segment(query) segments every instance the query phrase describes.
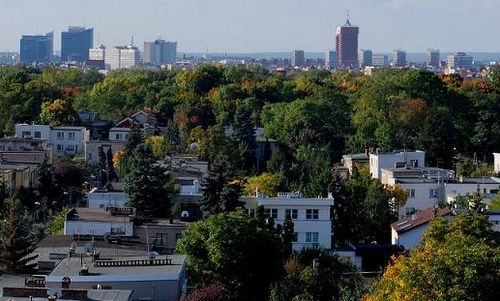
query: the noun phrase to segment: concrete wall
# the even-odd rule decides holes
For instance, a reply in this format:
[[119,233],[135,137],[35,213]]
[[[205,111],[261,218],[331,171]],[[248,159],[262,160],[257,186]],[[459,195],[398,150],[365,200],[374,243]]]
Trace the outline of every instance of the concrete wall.
[[113,155],[119,150],[123,149],[125,145],[125,141],[101,141],[93,140],[85,142],[85,157],[87,162],[92,163],[99,161],[99,147],[103,146],[103,151],[106,153],[110,147]]
[[[101,236],[107,233],[112,233],[112,229],[121,229],[125,236],[133,236],[133,223],[129,221],[119,222],[102,222],[80,221],[65,221],[64,226],[64,235],[92,235]],[[129,217],[124,217],[125,221],[129,219]]]
[[500,153],[496,153],[492,154],[494,155],[494,172],[499,173],[500,173]]
[[386,168],[386,169],[393,168],[397,168],[397,163],[406,164],[410,165],[413,160],[418,160],[418,166],[420,167],[425,166],[425,152],[421,151],[413,151],[409,152],[387,153],[370,154],[369,164],[370,168],[370,172],[373,178],[380,179],[381,175],[381,169]]
[[124,192],[99,192],[95,191],[87,194],[88,202],[88,208],[106,208],[111,207],[124,208],[126,203],[129,199],[128,195]]

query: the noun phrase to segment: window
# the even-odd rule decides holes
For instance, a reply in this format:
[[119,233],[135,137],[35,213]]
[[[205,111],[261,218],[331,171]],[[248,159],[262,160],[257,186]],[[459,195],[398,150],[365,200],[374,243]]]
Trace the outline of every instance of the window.
[[121,140],[121,134],[115,134],[115,140]]
[[317,232],[306,232],[306,243],[318,243],[319,239],[319,233]]
[[297,242],[298,240],[298,232],[294,232],[294,235],[292,239],[292,242]]
[[91,152],[89,152],[88,155],[88,160],[91,161],[93,160],[93,157]]
[[287,215],[290,215],[292,219],[297,219],[298,217],[298,210],[296,209],[286,209],[285,212],[285,219]]
[[69,151],[74,152],[75,150],[75,145],[67,145],[66,150]]
[[429,196],[430,198],[434,198],[438,197],[438,190],[436,189],[431,188],[430,190],[429,188]]
[[182,233],[176,233],[175,236],[175,240],[176,242],[180,239],[182,238]]
[[64,132],[57,132],[57,140],[64,140]]
[[75,140],[75,133],[73,132],[69,132],[68,135],[68,140]]
[[255,215],[255,209],[247,209],[247,212],[249,216],[254,217]]
[[407,208],[406,209],[406,215],[411,215],[416,213],[416,209],[413,207],[409,207]]
[[407,192],[408,198],[415,198],[415,189],[407,189],[406,192]]
[[57,144],[57,148],[56,146],[57,151],[63,151],[63,145],[59,144]]
[[23,131],[22,134],[22,138],[30,138],[31,136],[31,132],[29,131]]
[[154,244],[155,242],[157,246],[165,246],[167,245],[167,241],[168,235],[167,233],[156,233],[155,235]]
[[319,213],[318,209],[307,209],[306,212],[306,219],[318,219],[319,217]]
[[264,214],[266,218],[270,218],[277,219],[278,217],[278,210],[275,208],[267,208],[264,210]]
[[37,131],[35,131],[34,136],[36,138],[41,138],[41,132]]

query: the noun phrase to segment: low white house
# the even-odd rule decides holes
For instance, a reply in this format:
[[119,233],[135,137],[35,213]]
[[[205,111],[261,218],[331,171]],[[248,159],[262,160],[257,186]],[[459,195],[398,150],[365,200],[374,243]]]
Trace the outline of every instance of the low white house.
[[500,153],[493,153],[494,157],[494,172],[496,173],[500,173]]
[[65,217],[64,228],[64,235],[83,235],[104,236],[112,234],[127,236],[133,236],[133,229],[134,225],[133,220],[133,210],[130,208],[112,210],[108,210],[89,208],[72,208]]
[[410,151],[402,150],[404,151],[385,152],[378,150],[369,154],[369,163],[370,173],[373,178],[377,179],[381,179],[381,173],[382,169],[397,168],[402,168],[406,166],[419,167],[425,166],[425,152],[417,150],[415,151]]
[[253,215],[258,206],[263,206],[266,217],[273,219],[276,225],[282,225],[288,213],[294,222],[294,230],[296,234],[296,238],[293,244],[293,250],[299,250],[309,246],[318,245],[327,249],[331,249],[332,229],[332,225],[330,217],[330,210],[334,203],[333,198],[304,198],[294,193],[281,193],[276,197],[257,197],[247,196],[240,198],[244,202],[249,214]]
[[15,136],[18,138],[43,139],[52,145],[53,151],[55,155],[64,157],[66,156],[83,155],[85,147],[85,142],[89,141],[90,137],[90,132],[84,127],[62,126],[55,126],[28,124],[16,124],[15,129]]
[[88,204],[88,208],[100,209],[113,207],[118,208],[125,208],[126,204],[129,199],[128,194],[123,191],[105,191],[95,188],[87,194]]
[[434,217],[451,216],[452,212],[447,208],[435,210],[434,208],[430,208],[406,217],[391,224],[391,232],[392,244],[402,246],[406,249],[410,249],[420,244],[423,235],[427,230],[429,226],[429,223]]

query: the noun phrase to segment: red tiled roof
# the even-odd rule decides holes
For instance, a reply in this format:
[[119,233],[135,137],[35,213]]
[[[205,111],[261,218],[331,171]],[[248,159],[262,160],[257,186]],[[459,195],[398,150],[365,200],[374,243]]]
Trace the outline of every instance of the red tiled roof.
[[453,212],[450,209],[446,208],[437,209],[437,212],[433,207],[428,209],[424,210],[417,213],[399,220],[391,224],[391,228],[395,230],[396,232],[401,233],[405,232],[427,223],[431,221],[435,217],[440,217],[449,215]]

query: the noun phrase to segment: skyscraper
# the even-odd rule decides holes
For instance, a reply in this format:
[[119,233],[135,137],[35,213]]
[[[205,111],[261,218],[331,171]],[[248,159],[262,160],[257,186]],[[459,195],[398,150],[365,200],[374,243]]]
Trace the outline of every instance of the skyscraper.
[[449,56],[447,62],[448,68],[457,69],[462,69],[460,68],[467,69],[472,69],[473,67],[473,60],[474,60],[472,56],[468,55],[464,52],[458,52],[454,54]]
[[20,41],[20,61],[22,64],[41,63],[47,63],[52,60],[53,52],[53,31],[44,35],[23,35]]
[[160,39],[158,39],[152,42],[144,42],[144,54],[143,52],[144,57],[143,59],[145,63],[156,64],[156,65],[167,64],[173,64],[176,62],[177,50],[177,42],[173,42],[167,41]]
[[353,26],[350,22],[348,14],[346,22],[343,26],[337,26],[336,31],[336,49],[338,56],[338,62],[340,67],[345,68],[358,68],[358,43],[359,27]]
[[329,69],[337,68],[338,66],[338,57],[336,51],[332,50],[330,50],[326,52],[325,57],[325,67]]
[[304,67],[305,63],[305,58],[304,51],[302,50],[293,50],[292,53],[292,66],[295,67]]
[[406,52],[402,50],[398,49],[393,51],[392,64],[393,66],[397,67],[401,67],[406,66]]
[[85,29],[84,27],[70,26],[67,31],[63,31],[61,34],[61,61],[74,61],[80,63],[85,62],[89,57],[89,49],[91,49],[93,45],[93,28]]
[[371,50],[367,50],[361,49],[359,52],[358,60],[359,62],[359,67],[362,68],[373,65],[372,56],[373,58],[373,53]]
[[439,67],[440,65],[440,51],[438,50],[432,49],[428,49],[425,54],[425,62],[426,66],[433,67]]

